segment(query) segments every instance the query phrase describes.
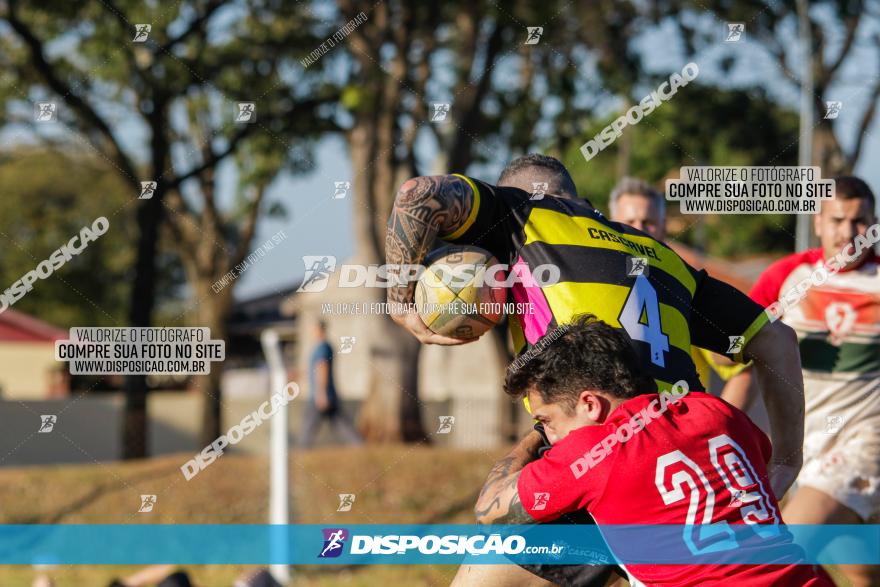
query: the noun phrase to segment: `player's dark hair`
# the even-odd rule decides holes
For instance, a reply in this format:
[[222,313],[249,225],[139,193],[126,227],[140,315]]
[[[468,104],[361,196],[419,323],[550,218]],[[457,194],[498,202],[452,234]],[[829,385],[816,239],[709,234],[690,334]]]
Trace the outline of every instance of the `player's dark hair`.
[[523,397],[531,390],[536,390],[547,403],[562,403],[566,410],[573,409],[581,392],[586,389],[597,390],[617,398],[626,399],[658,391],[654,379],[642,370],[630,338],[621,330],[616,329],[601,321],[591,314],[578,315],[571,323],[559,327],[546,335],[508,367],[504,387],[506,393],[515,398]]
[[567,195],[573,197],[577,197],[577,190],[570,174],[562,162],[553,157],[535,153],[531,153],[518,157],[510,162],[501,173],[498,180],[498,185],[515,185],[514,179],[520,175],[536,168],[551,172],[541,174],[547,181],[548,185],[547,192],[553,194]]
[[835,198],[843,200],[864,199],[868,201],[869,207],[872,215],[875,211],[876,201],[874,194],[866,182],[859,178],[854,176],[839,176],[835,178]]

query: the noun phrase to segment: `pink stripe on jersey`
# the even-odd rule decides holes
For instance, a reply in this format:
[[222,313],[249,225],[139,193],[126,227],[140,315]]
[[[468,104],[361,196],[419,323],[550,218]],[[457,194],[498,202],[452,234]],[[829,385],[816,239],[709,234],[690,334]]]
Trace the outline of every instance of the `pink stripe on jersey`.
[[517,282],[512,285],[512,293],[515,303],[531,303],[532,313],[523,313],[520,317],[526,339],[529,344],[533,344],[546,334],[553,317],[552,312],[546,299],[541,290],[540,286],[536,283],[527,263],[520,256],[511,268],[511,272],[519,277]]

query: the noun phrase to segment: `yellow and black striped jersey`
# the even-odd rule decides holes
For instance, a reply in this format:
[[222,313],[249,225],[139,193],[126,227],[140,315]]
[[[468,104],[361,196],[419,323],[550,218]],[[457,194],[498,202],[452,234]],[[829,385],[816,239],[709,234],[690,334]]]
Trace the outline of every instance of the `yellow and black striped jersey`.
[[[633,342],[637,352],[661,390],[670,390],[673,382],[684,379],[691,389],[703,389],[691,357],[691,344],[724,354],[742,363],[741,350],[768,319],[761,307],[735,288],[691,267],[665,244],[629,226],[610,221],[584,200],[546,196],[539,199],[520,189],[494,186],[459,175],[475,192],[474,205],[464,224],[455,232],[440,236],[446,241],[483,247],[523,279],[514,280],[511,290],[513,301],[529,306],[530,312],[509,316],[510,332],[518,355],[528,350],[550,331],[584,313],[592,313],[611,326],[625,330]],[[540,265],[556,266],[560,278],[553,284],[529,278]]]

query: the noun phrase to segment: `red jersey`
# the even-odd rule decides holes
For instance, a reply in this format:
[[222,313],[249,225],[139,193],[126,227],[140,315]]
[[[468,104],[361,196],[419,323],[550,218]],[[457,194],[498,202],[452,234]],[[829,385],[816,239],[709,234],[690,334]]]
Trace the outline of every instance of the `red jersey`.
[[[772,454],[768,437],[742,412],[712,395],[694,391],[664,409],[656,394],[647,394],[625,401],[612,412],[605,424],[577,429],[556,444],[539,459],[526,465],[519,476],[518,494],[526,510],[537,522],[549,522],[568,512],[586,509],[600,525],[712,524],[712,532],[684,532],[684,542],[694,555],[740,548],[727,524],[753,524],[759,536],[778,536],[781,517],[767,477],[766,463]],[[810,566],[786,565],[676,565],[642,564],[624,566],[633,585],[650,584],[685,586],[735,584],[739,585],[834,586]],[[613,446],[607,439],[613,436],[619,439]]]

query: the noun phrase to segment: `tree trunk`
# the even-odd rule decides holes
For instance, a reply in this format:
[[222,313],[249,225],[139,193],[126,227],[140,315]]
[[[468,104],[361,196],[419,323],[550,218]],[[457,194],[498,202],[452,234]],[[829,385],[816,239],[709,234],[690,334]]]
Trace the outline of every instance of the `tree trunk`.
[[813,139],[813,164],[821,167],[823,176],[828,177],[844,174],[851,173],[851,168],[842,150],[829,120],[821,120],[814,130]]
[[145,458],[147,454],[148,423],[146,399],[147,391],[146,377],[142,375],[128,375],[125,379],[124,391],[125,399],[123,410],[122,429],[122,458],[126,460]]
[[[155,260],[157,255],[159,232],[163,217],[165,189],[163,182],[159,181],[152,198],[141,203],[137,212],[139,235],[134,281],[131,294],[130,327],[150,327],[155,302],[155,289],[156,273]],[[124,413],[122,422],[123,460],[147,457],[148,447],[147,384],[145,375],[126,376]],[[153,96],[154,107],[148,116],[149,125],[151,129],[150,156],[152,178],[158,179],[164,176],[170,148],[166,136],[168,95],[157,94]]]
[[[503,414],[500,427],[500,436],[511,443],[518,440],[520,436],[520,415],[523,411],[521,402],[513,402],[507,395],[502,392],[500,409]],[[496,359],[502,367],[502,371],[506,371],[507,366],[514,360],[514,355],[508,342],[508,334],[507,319],[490,331],[494,345]]]
[[[198,376],[196,383],[197,388],[204,396],[203,400],[202,423],[199,446],[205,446],[211,443],[222,434],[222,409],[221,394],[222,362],[212,362],[211,371],[208,375]],[[211,334],[214,339],[219,338],[212,329]]]
[[358,419],[360,431],[367,441],[376,442],[423,441],[426,437],[421,416],[421,404],[418,398],[418,358],[421,345],[417,340],[388,318],[379,318],[380,326],[370,330],[370,337],[367,342],[370,361],[369,390]]
[[[418,398],[418,361],[421,343],[386,317],[382,317],[379,327],[368,329],[363,343],[370,355],[370,374],[367,396],[358,419],[360,429],[365,439],[375,442],[420,441],[426,437],[421,417],[420,402]],[[348,137],[353,169],[364,169],[364,173],[355,178],[353,189],[355,209],[355,241],[356,263],[383,263],[384,223],[381,218],[386,218],[396,181],[400,177],[389,154],[375,155],[384,151],[381,145],[390,144],[390,136],[379,137],[375,129],[381,125],[369,120],[362,120],[351,132]],[[376,290],[375,299],[384,301],[384,290]]]
[[[223,361],[212,362],[210,374],[195,377],[195,386],[203,396],[202,422],[199,446],[205,446],[211,443],[222,434],[222,394],[221,385],[223,369]],[[209,327],[211,339],[216,340],[227,340],[226,324],[231,307],[231,286],[218,293],[212,293],[200,303],[197,314],[199,320],[197,326]],[[199,292],[210,291],[210,283],[206,280],[198,280],[200,285],[195,291],[195,295],[200,295]]]
[[[162,217],[161,193],[155,193],[153,199],[143,201],[137,212],[139,234],[134,280],[131,293],[130,325],[134,327],[149,327],[154,306],[155,260],[157,252],[158,232]],[[122,458],[127,460],[147,457],[148,450],[147,385],[145,375],[130,375],[125,378],[125,399],[122,423]]]
[[401,375],[403,383],[400,409],[401,429],[402,441],[407,442],[418,442],[422,441],[429,442],[423,423],[421,405],[418,395],[418,378],[419,372],[418,365],[422,346],[413,336],[408,336],[409,340],[405,340],[401,349]]

